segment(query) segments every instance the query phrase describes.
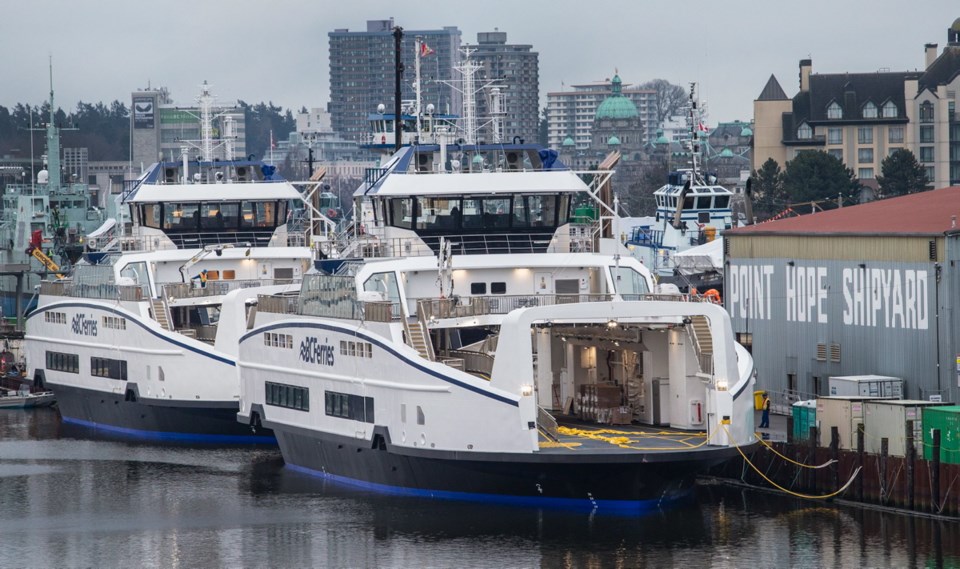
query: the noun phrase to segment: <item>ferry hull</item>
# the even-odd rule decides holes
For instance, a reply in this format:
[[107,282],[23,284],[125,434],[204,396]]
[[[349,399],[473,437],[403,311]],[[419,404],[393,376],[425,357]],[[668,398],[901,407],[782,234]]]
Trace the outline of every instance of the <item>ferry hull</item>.
[[727,452],[707,453],[696,459],[648,462],[643,460],[606,462],[555,461],[549,456],[532,456],[527,460],[473,459],[469,453],[458,454],[457,458],[436,458],[395,453],[388,448],[372,448],[370,441],[340,440],[301,430],[292,431],[275,424],[275,431],[285,462],[295,469],[350,485],[390,494],[470,501],[485,501],[547,507],[634,512],[659,508],[688,497],[697,473],[731,458]]
[[80,425],[117,434],[150,440],[157,440],[235,444],[275,444],[273,433],[267,429],[258,429],[255,433],[247,426],[237,422],[236,417],[238,406],[199,402],[180,406],[168,401],[161,405],[146,403],[142,400],[128,402],[123,394],[108,393],[55,384],[48,381],[47,385],[56,395],[61,416],[64,422]]

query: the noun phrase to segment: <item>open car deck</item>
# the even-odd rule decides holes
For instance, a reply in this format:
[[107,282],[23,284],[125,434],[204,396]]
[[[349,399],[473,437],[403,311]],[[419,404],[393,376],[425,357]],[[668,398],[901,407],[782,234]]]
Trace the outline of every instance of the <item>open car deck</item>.
[[661,453],[716,450],[708,445],[708,437],[705,431],[688,431],[648,425],[602,425],[570,419],[558,420],[558,436],[556,440],[541,431],[539,439],[540,452],[546,454],[562,453],[605,454]]

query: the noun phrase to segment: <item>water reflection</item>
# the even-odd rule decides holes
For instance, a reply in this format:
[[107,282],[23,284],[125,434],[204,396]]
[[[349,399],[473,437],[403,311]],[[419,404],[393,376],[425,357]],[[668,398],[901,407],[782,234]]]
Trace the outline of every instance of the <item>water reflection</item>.
[[341,486],[285,468],[277,450],[154,445],[101,439],[94,434],[62,429],[54,411],[0,413],[0,534],[4,535],[0,566],[180,566],[503,567],[774,566],[889,566],[946,565],[958,563],[958,533],[942,522],[795,500],[776,495],[709,485],[697,488],[696,503],[642,517],[613,517],[560,511],[382,496]]

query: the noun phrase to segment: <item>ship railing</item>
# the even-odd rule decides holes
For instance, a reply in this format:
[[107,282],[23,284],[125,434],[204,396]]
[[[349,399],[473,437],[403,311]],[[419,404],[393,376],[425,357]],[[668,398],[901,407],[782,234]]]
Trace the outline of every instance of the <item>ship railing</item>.
[[[578,293],[578,294],[506,295],[415,299],[420,317],[428,321],[441,319],[506,314],[516,309],[522,308],[593,302],[605,302],[615,300],[617,295],[605,294]],[[710,302],[709,298],[698,295],[676,294],[625,294],[619,295],[623,301],[632,301]]]
[[96,284],[78,283],[67,280],[60,281],[43,281],[40,285],[40,295],[81,298],[104,299],[126,301],[141,301],[151,297],[146,285],[119,285],[111,283],[100,283]]
[[[455,255],[484,254],[563,253],[578,252],[594,252],[594,239],[562,235],[555,238],[547,234],[503,233],[501,234],[458,234],[445,237],[451,244],[451,253]],[[370,236],[364,236],[345,243],[340,248],[342,256],[357,256],[367,258],[389,258],[435,256],[439,248],[439,236],[426,236],[405,238],[380,239]]]
[[556,294],[554,295],[503,295],[418,299],[417,304],[420,317],[429,321],[446,318],[455,318],[488,315],[502,315],[519,308],[535,307],[588,302],[600,302],[613,300],[614,296],[607,294]]
[[294,296],[268,295],[258,295],[257,312],[271,313],[276,314],[297,314],[298,298]]
[[399,320],[400,308],[399,304],[386,301],[369,301],[365,302],[346,299],[336,302],[323,302],[316,300],[302,302],[299,297],[276,295],[258,295],[257,312],[281,314],[296,314],[329,318],[363,320],[367,322],[391,322]]
[[297,246],[306,246],[307,242],[306,236],[302,234],[287,233],[287,240],[282,242],[274,238],[274,230],[254,231],[218,231],[212,230],[204,232],[182,233],[168,233],[162,236],[156,235],[133,237],[123,237],[119,239],[121,250],[127,252],[149,252],[161,250],[188,249],[198,249],[206,246],[229,245],[236,247]]
[[234,290],[264,286],[292,284],[301,281],[298,279],[242,279],[238,280],[209,280],[202,284],[195,280],[189,283],[170,283],[162,285],[163,297],[167,299],[199,298],[225,295]]
[[491,378],[494,360],[494,357],[486,353],[469,350],[451,350],[449,355],[454,358],[462,360],[462,369],[467,372],[481,377],[488,380]]

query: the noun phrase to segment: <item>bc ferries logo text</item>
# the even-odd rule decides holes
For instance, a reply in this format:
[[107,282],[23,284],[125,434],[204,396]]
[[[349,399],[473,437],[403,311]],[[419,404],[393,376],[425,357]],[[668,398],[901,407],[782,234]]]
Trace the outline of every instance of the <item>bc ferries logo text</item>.
[[71,327],[73,333],[86,336],[97,336],[98,332],[97,319],[88,319],[85,314],[80,313],[74,316],[72,320]]
[[313,337],[307,337],[300,343],[300,357],[302,361],[318,365],[333,366],[335,362],[334,347],[325,343],[321,344],[317,338]]

